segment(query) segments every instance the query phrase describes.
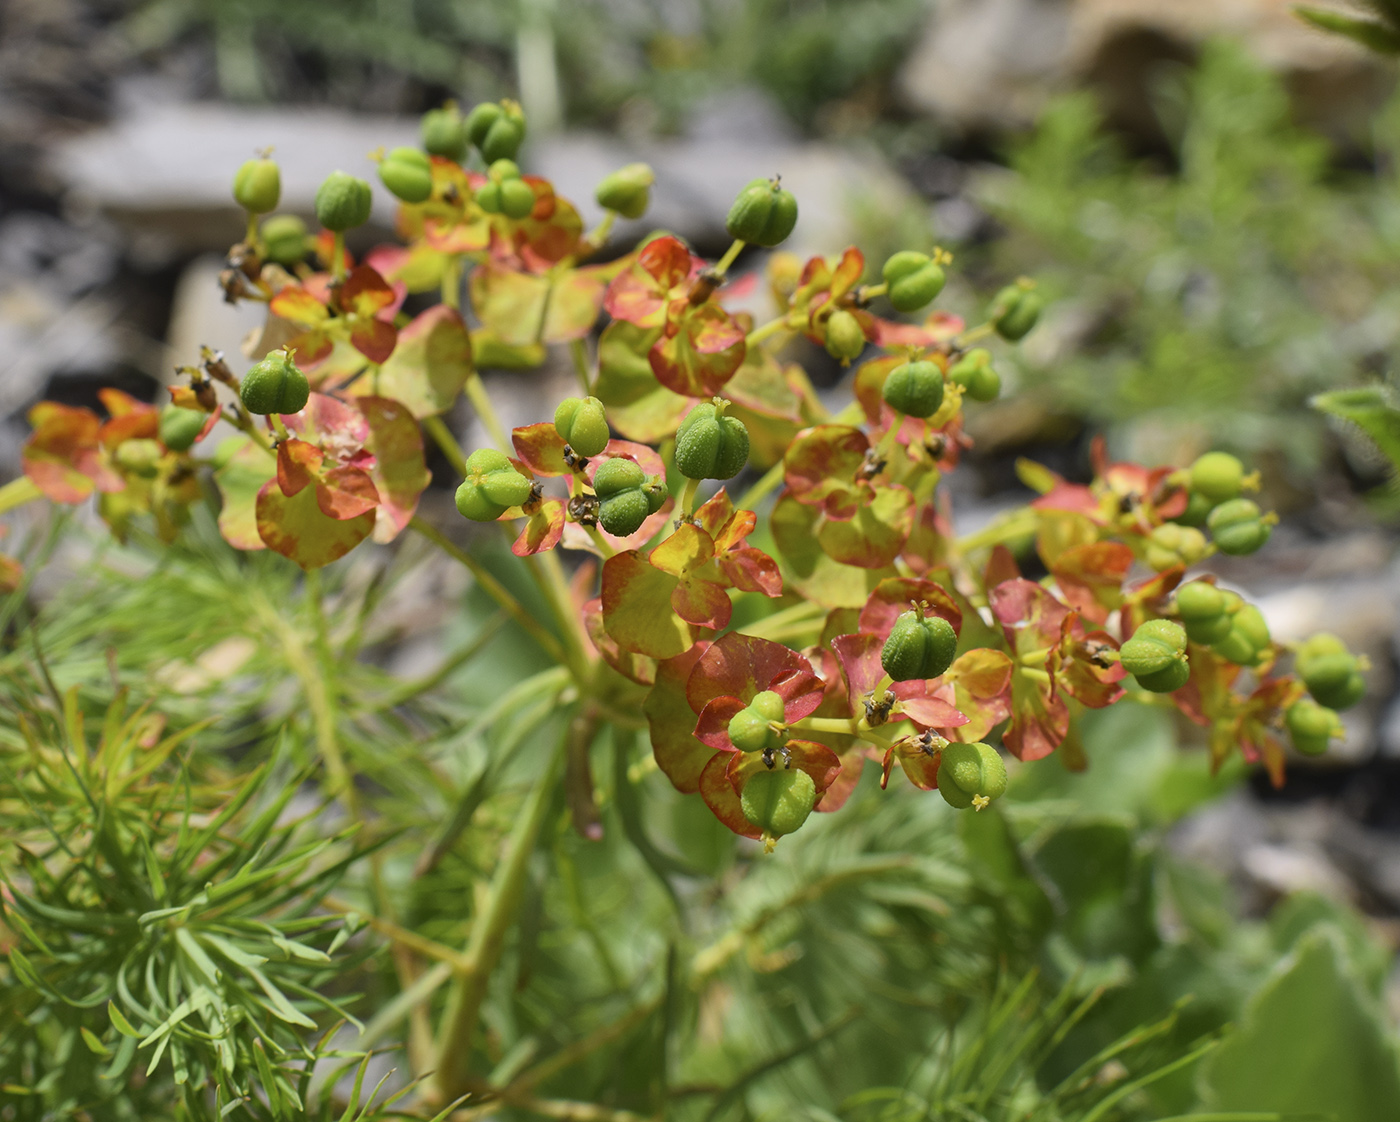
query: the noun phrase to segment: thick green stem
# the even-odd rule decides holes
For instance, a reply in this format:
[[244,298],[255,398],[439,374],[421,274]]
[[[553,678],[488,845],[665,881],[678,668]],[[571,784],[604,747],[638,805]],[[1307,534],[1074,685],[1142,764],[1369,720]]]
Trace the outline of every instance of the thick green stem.
[[747,347],[754,347],[768,338],[780,332],[790,332],[789,318],[786,313],[756,328],[747,334],[745,342]]
[[956,549],[959,554],[965,554],[976,549],[1009,541],[1035,533],[1039,526],[1039,516],[1037,511],[1026,509],[1000,520],[978,532],[956,540]]
[[514,449],[496,412],[479,374],[474,369],[467,379],[465,386],[466,393],[478,417],[485,426],[493,441],[501,451],[509,455],[513,454]]
[[0,514],[41,498],[43,494],[35,483],[26,475],[21,475],[0,487]]
[[345,278],[345,239],[343,231],[335,231],[333,237],[333,244],[331,254],[331,274],[333,283],[340,283]]
[[725,253],[712,269],[717,276],[723,278],[727,272],[744,248],[746,243],[740,239],[735,239]]
[[678,504],[679,510],[679,518],[684,521],[690,521],[693,517],[698,490],[701,481],[697,479],[687,479],[680,496]]
[[582,392],[585,397],[591,395],[589,365],[584,340],[578,339],[570,342],[570,352],[579,381]]
[[753,510],[770,493],[783,483],[784,477],[784,462],[780,459],[757,481],[749,489],[737,502],[738,509]]
[[439,448],[457,473],[462,476],[466,477],[466,457],[461,447],[440,416],[434,415],[424,419],[422,423],[424,430]]
[[[504,860],[498,866],[484,906],[476,915],[465,951],[466,962],[456,974],[438,1034],[436,1085],[440,1102],[450,1102],[474,1087],[470,1072],[471,1052],[489,980],[502,955],[508,931],[515,919],[525,887],[529,862],[552,799],[567,741],[563,739],[538,777],[517,817]],[[571,721],[565,738],[578,734],[578,721]]]

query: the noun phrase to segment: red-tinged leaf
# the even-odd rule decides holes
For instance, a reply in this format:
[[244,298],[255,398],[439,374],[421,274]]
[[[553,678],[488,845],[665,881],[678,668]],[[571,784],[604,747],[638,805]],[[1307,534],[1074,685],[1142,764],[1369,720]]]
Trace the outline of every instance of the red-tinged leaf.
[[390,319],[402,302],[405,289],[396,290],[373,268],[364,263],[349,272],[338,290],[336,301],[341,311],[347,314],[367,318],[375,317],[379,313],[387,311]]
[[364,415],[354,406],[329,395],[314,392],[309,395],[308,402],[301,412],[293,415],[283,414],[281,418],[288,429],[307,441],[320,447],[328,460],[339,463],[349,463],[362,449],[369,436],[369,426]]
[[1035,682],[1016,672],[1012,680],[1012,720],[1003,736],[1003,744],[1018,759],[1029,762],[1048,756],[1061,744],[1069,730],[1070,718],[1068,706],[1062,695],[1051,697]]
[[857,788],[864,762],[863,756],[859,750],[852,749],[842,753],[838,757],[840,770],[820,798],[815,808],[816,812],[827,813],[836,811],[842,808]]
[[[597,653],[619,674],[640,685],[649,686],[655,683],[658,665],[655,660],[622,649],[606,632],[603,621],[600,600],[596,598],[584,604],[581,613],[587,635]],[[684,706],[683,687],[680,700]],[[689,715],[688,705],[684,705],[685,711]]]
[[872,341],[881,348],[909,347],[937,347],[949,342],[963,332],[965,325],[963,318],[946,312],[934,311],[921,324],[911,324],[875,318]]
[[590,458],[585,471],[586,478],[591,485],[601,464],[607,459],[621,457],[634,460],[647,476],[659,476],[664,482],[666,471],[665,463],[654,449],[645,445],[625,440],[611,439],[600,455]]
[[[649,353],[661,334],[661,328],[641,328],[622,320],[616,320],[603,331],[598,344],[599,372],[593,393],[607,406],[609,419],[617,431],[629,439],[655,443],[674,434],[680,422],[698,400],[677,394],[658,383],[650,363]],[[732,392],[732,381],[726,391]]]
[[649,361],[658,381],[665,387],[680,395],[691,397],[706,397],[718,394],[742,363],[746,349],[744,332],[734,319],[717,304],[708,302],[695,307],[687,308],[674,334],[663,334],[649,353]]
[[[297,364],[311,376],[313,368],[317,368],[336,351],[336,344],[325,331],[313,330],[296,335],[287,341],[286,347],[292,354]],[[318,368],[315,373],[321,373]]]
[[698,526],[684,522],[675,532],[657,546],[650,555],[651,564],[675,577],[682,577],[693,571],[702,567],[712,560],[715,552],[714,543],[709,534]]
[[718,630],[728,626],[733,607],[724,588],[716,583],[694,577],[682,577],[671,595],[671,606],[678,616],[695,626]]
[[[1099,525],[1107,525],[1103,502],[1089,487],[1058,480],[1053,489],[1031,503],[1032,508],[1038,510],[1054,510],[1080,514],[1092,520]],[[1118,504],[1113,500],[1112,507]]]
[[701,711],[694,727],[694,737],[712,749],[731,753],[739,751],[730,738],[728,732],[728,726],[733,717],[747,706],[747,701],[736,696],[726,695],[710,699]]
[[880,580],[897,575],[893,567],[866,569],[841,564],[833,560],[824,552],[816,539],[817,527],[822,515],[815,508],[803,505],[786,493],[776,503],[770,519],[774,539],[785,563],[784,574],[786,584],[806,598],[825,608],[861,608]]
[[687,701],[686,684],[694,666],[708,646],[702,641],[680,656],[658,663],[655,672],[655,682],[642,708],[648,721],[653,752],[659,767],[682,793],[696,793],[700,786],[700,775],[714,751],[693,736],[696,715]]
[[325,303],[302,286],[294,284],[285,287],[273,297],[269,304],[270,313],[282,319],[306,328],[317,328],[327,321],[331,314]]
[[43,401],[29,410],[28,419],[34,430],[23,447],[21,455],[24,473],[51,501],[72,504],[82,502],[96,489],[102,491],[119,491],[124,485],[122,477],[104,465],[100,451],[99,432],[101,426],[97,415],[90,410]]
[[916,743],[905,741],[897,744],[885,754],[885,781],[887,782],[892,759],[898,761],[905,776],[916,789],[930,791],[937,789],[937,773],[941,759],[941,752],[934,749],[926,749]]
[[[813,779],[819,799],[836,778],[841,767],[840,758],[826,745],[812,741],[793,739],[786,742],[788,754],[786,763],[781,756],[775,762],[775,767],[782,768],[789,767],[806,772]],[[769,770],[760,753],[744,753],[735,752],[722,754],[728,778],[736,793],[741,793],[744,785],[749,778],[760,771]]]
[[933,502],[927,502],[919,509],[908,541],[902,554],[902,559],[915,575],[924,575],[935,569],[949,567],[949,546],[954,540],[950,522],[939,512]]
[[1133,551],[1124,543],[1112,541],[1103,541],[1071,547],[1061,554],[1051,570],[1065,600],[1088,620],[1100,624],[1106,621],[1110,613],[1120,607],[1122,602],[1122,584],[1133,563]]
[[739,795],[728,773],[728,765],[731,759],[739,757],[737,753],[721,753],[713,754],[704,768],[699,779],[699,789],[704,800],[719,821],[737,834],[756,839],[761,837],[761,830],[748,821],[743,813]]
[[978,648],[959,656],[943,677],[937,693],[968,718],[968,723],[945,735],[952,739],[971,743],[984,740],[994,727],[1011,715],[1011,692],[1012,660],[1002,651]]
[[547,344],[567,342],[588,337],[598,319],[611,270],[611,266],[584,266],[586,267],[562,270],[554,274],[540,342]]
[[384,397],[399,401],[418,419],[444,413],[456,401],[473,369],[471,338],[458,313],[445,305],[436,305],[419,315],[398,333],[397,344],[382,366],[354,383],[350,390],[351,394]]
[[631,264],[614,279],[607,289],[603,305],[611,317],[645,328],[659,328],[665,323],[667,303],[677,294],[672,291],[686,283],[704,264],[693,256],[677,238],[664,236],[652,240],[639,251]]
[[766,417],[778,418],[797,423],[802,422],[802,398],[788,379],[784,370],[772,354],[761,347],[746,349],[744,360],[725,386],[725,394],[731,401]]
[[393,540],[408,524],[414,515],[421,495],[432,478],[425,465],[422,432],[412,414],[402,403],[386,398],[368,396],[358,398],[355,403],[369,427],[365,446],[375,459],[369,471],[380,499],[374,534],[374,541],[384,543]]
[[24,571],[22,565],[14,558],[7,555],[0,554],[0,591],[7,594],[15,592],[23,582]]
[[1009,644],[1019,653],[1055,646],[1061,641],[1062,623],[1071,610],[1038,583],[1021,578],[1004,581],[992,589],[989,598],[993,614],[1003,627]]
[[572,474],[572,470],[564,459],[565,441],[559,434],[552,422],[543,422],[517,428],[512,431],[512,443],[519,458],[536,476],[552,477]]
[[691,625],[676,615],[671,606],[671,596],[678,583],[676,578],[656,568],[635,551],[629,550],[609,558],[603,565],[601,599],[606,632],[624,649],[659,659],[673,658],[690,648],[696,637]]
[[584,222],[571,202],[554,194],[552,184],[540,177],[527,175],[522,177],[536,195],[535,207],[528,217],[515,223],[511,238],[515,253],[530,271],[543,272],[565,259],[579,254]]
[[839,519],[853,517],[859,508],[859,495],[853,480],[864,463],[869,443],[864,433],[848,425],[818,425],[799,435],[789,447],[784,459],[785,482],[793,499],[805,505],[821,506],[828,517]]
[[222,507],[217,521],[222,537],[234,548],[247,551],[267,548],[258,531],[256,508],[258,493],[277,475],[277,459],[249,438],[243,437],[241,445],[213,475],[222,497]]
[[281,443],[277,450],[277,482],[284,495],[291,497],[313,482],[322,465],[324,458],[319,448],[300,439],[293,438]]
[[756,526],[757,517],[754,512],[736,510],[725,488],[721,487],[715,494],[695,511],[695,521],[714,539],[716,552],[721,552],[741,543]]
[[936,689],[930,689],[930,682],[916,680],[895,683],[892,688],[899,699],[899,709],[919,726],[938,730],[951,729],[968,724],[971,719],[947,701],[939,696]]
[[539,509],[529,516],[526,524],[511,547],[516,556],[529,556],[552,549],[559,543],[565,528],[565,504],[557,499],[545,499]]
[[1116,661],[1102,667],[1095,659],[1095,654],[1102,650],[1116,650],[1118,645],[1106,632],[1095,631],[1085,635],[1077,614],[1070,614],[1062,623],[1060,644],[1051,654],[1048,666],[1055,686],[1090,708],[1104,708],[1121,699],[1124,691],[1119,683],[1127,676],[1126,670]]
[[434,250],[448,256],[479,253],[488,248],[492,239],[490,216],[474,208],[468,217],[459,212],[451,214],[426,214],[423,220],[423,233],[426,244]]
[[874,634],[862,632],[838,636],[830,642],[840,663],[850,704],[851,715],[864,715],[864,700],[871,698],[878,685],[886,675],[881,662],[881,656],[884,639]]
[[1079,513],[1060,511],[1045,511],[1039,517],[1036,538],[1036,550],[1046,568],[1052,570],[1067,551],[1076,547],[1098,542],[1100,537],[1099,526],[1091,519]]
[[372,268],[399,290],[400,286],[407,295],[439,290],[449,257],[422,241],[416,241],[407,247],[387,243],[376,247],[365,256],[363,263]]
[[883,643],[899,616],[910,610],[912,601],[927,605],[927,615],[936,615],[946,620],[957,632],[961,632],[963,613],[946,590],[931,580],[921,579],[898,578],[883,581],[878,585],[861,611],[859,619],[859,630],[877,635]]
[[1004,582],[1021,579],[1020,568],[1010,551],[1003,543],[997,543],[993,548],[983,572],[983,588],[992,589]]
[[378,492],[369,474],[363,470],[355,467],[343,466],[329,469],[318,479],[316,487],[316,501],[322,513],[330,518],[342,521],[359,518],[374,510],[379,504]]
[[760,593],[770,598],[777,598],[783,594],[783,581],[777,562],[767,554],[755,547],[744,546],[721,554],[717,560],[721,570],[732,586],[740,591]]
[[284,496],[274,480],[263,486],[258,494],[256,504],[257,529],[264,543],[271,549],[289,558],[305,570],[318,568],[342,557],[371,534],[375,520],[372,510],[345,521],[326,516],[318,506],[317,495],[321,488],[306,488],[293,497]]
[[761,691],[772,689],[785,699],[785,720],[790,723],[810,715],[822,701],[823,682],[813,673],[811,665],[804,657],[781,644],[736,632],[730,632],[708,647],[696,664],[687,682],[687,697],[693,711],[698,715],[713,698],[724,696],[736,697],[747,703]]
[[158,435],[160,409],[132,397],[122,391],[107,386],[98,390],[98,396],[111,417],[99,428],[99,442],[105,447],[110,449],[129,439],[155,439]]
[[873,499],[858,508],[853,518],[843,521],[824,520],[818,528],[818,540],[823,550],[838,563],[869,569],[882,569],[887,567],[899,556],[913,529],[915,501],[911,492],[899,485],[875,487]]
[[601,308],[606,281],[604,268],[595,267],[556,269],[543,276],[518,270],[501,261],[489,260],[473,271],[470,284],[473,309],[483,324],[501,342],[511,345],[547,344],[565,342],[583,338],[590,332]]
[[396,346],[398,335],[397,329],[391,324],[377,319],[368,319],[357,322],[351,331],[350,342],[358,351],[373,363],[383,363],[391,356]]

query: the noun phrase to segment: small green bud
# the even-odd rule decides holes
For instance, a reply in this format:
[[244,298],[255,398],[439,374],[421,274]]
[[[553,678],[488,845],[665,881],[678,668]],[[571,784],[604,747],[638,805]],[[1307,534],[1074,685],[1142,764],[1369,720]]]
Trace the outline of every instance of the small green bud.
[[766,690],[758,692],[748,706],[767,720],[774,722],[781,722],[785,720],[785,703],[780,694],[772,690]]
[[770,179],[754,179],[739,193],[731,207],[726,220],[726,228],[731,237],[760,247],[771,248],[781,243],[790,235],[796,224],[798,213],[797,202],[792,193],[782,188],[777,177]]
[[1207,521],[1215,545],[1223,553],[1234,555],[1250,554],[1262,547],[1269,539],[1272,528],[1270,522],[1263,517],[1258,506],[1252,500],[1237,498],[1222,503],[1212,511]]
[[275,209],[280,199],[280,173],[278,165],[269,158],[255,158],[245,162],[235,175],[233,186],[233,197],[243,208],[253,214],[266,214]]
[[628,219],[638,219],[645,213],[650,201],[650,189],[655,180],[655,174],[649,165],[642,163],[632,163],[606,176],[596,189],[595,198],[599,205]]
[[489,177],[498,182],[504,182],[511,179],[518,179],[522,176],[520,169],[515,160],[502,158],[493,162],[488,170]]
[[116,446],[113,454],[116,464],[125,472],[143,478],[154,478],[158,471],[163,451],[159,443],[155,440],[144,438],[126,439]]
[[1192,491],[1203,495],[1215,505],[1239,497],[1242,491],[1245,473],[1241,460],[1225,452],[1213,451],[1204,454],[1195,461],[1189,471],[1190,486]]
[[340,232],[363,225],[369,218],[372,206],[372,192],[369,182],[337,170],[325,179],[315,195],[315,209],[318,220],[325,229]]
[[159,419],[158,435],[161,442],[170,450],[180,452],[186,451],[192,447],[208,420],[208,414],[195,410],[183,408],[170,403],[162,409]]
[[463,132],[467,141],[479,147],[485,139],[491,127],[502,116],[502,110],[499,104],[491,102],[482,102],[473,107],[464,122]]
[[500,211],[509,218],[519,220],[529,217],[534,209],[536,202],[536,196],[530,185],[521,178],[503,180],[499,187],[500,199]]
[[704,403],[692,409],[677,429],[674,461],[677,470],[689,479],[728,479],[738,474],[747,463],[750,449],[750,439],[746,426],[738,418],[718,413],[717,406],[711,403]]
[[1244,604],[1231,616],[1231,630],[1223,639],[1211,645],[1216,653],[1230,661],[1242,666],[1255,666],[1272,646],[1270,633],[1261,612],[1254,605]]
[[1295,662],[1295,668],[1308,690],[1319,703],[1331,709],[1345,709],[1358,702],[1365,693],[1365,684],[1360,672],[1358,659],[1347,648],[1343,641],[1331,634],[1323,633],[1313,636],[1300,645]]
[[948,621],[939,616],[924,617],[921,612],[911,610],[898,617],[882,649],[880,664],[893,681],[926,680],[941,676],[953,662],[958,641],[956,632]]
[[927,255],[911,251],[902,251],[894,254],[885,263],[882,270],[883,280],[887,283],[890,302],[899,311],[908,313],[917,311],[933,301],[945,285],[945,275],[940,265]]
[[575,397],[567,398],[556,408],[554,423],[557,433],[579,456],[590,457],[595,456],[604,451],[611,437],[603,403],[594,396],[581,399]]
[[605,531],[616,537],[626,537],[636,532],[652,512],[651,504],[645,490],[640,487],[634,490],[625,491],[600,501],[598,515],[599,522]]
[[279,350],[270,353],[252,367],[243,377],[240,384],[240,399],[250,413],[262,415],[275,414],[288,415],[298,413],[306,406],[310,391],[309,383],[305,375],[295,364],[287,351]]
[[613,457],[603,462],[598,468],[594,476],[593,487],[596,494],[601,500],[624,492],[641,488],[646,481],[645,471],[634,461],[623,457]]
[[307,254],[307,232],[305,222],[296,215],[284,214],[274,216],[263,222],[259,232],[267,259],[288,268],[300,263]]
[[477,189],[473,197],[477,205],[483,210],[488,213],[494,214],[503,212],[501,183],[493,180],[489,180]]
[[937,787],[945,801],[958,810],[974,806],[980,810],[1005,792],[1007,781],[1006,766],[995,749],[984,743],[950,743],[942,751],[937,774]]
[[501,103],[500,114],[490,125],[477,145],[488,164],[501,159],[515,159],[526,133],[524,116],[515,102],[506,101]]
[[838,308],[828,317],[825,343],[828,353],[842,362],[843,367],[860,356],[866,346],[866,339],[859,321],[853,313],[845,309]]
[[459,162],[465,158],[467,151],[467,142],[462,118],[455,103],[449,103],[443,107],[427,111],[421,119],[420,130],[423,146],[429,153]]
[[1169,620],[1159,619],[1144,622],[1120,649],[1120,662],[1143,688],[1153,692],[1170,692],[1181,687],[1190,678],[1186,653],[1187,635],[1181,625]]
[[810,775],[798,768],[781,768],[756,772],[747,779],[740,796],[741,808],[748,821],[762,829],[765,841],[770,843],[777,838],[794,832],[804,824],[816,803],[816,786]]
[[1171,519],[1174,523],[1190,527],[1200,527],[1205,525],[1208,517],[1215,504],[1209,498],[1197,491],[1189,491],[1186,509],[1180,514]]
[[380,162],[378,171],[381,181],[396,197],[407,203],[415,204],[425,202],[432,194],[432,174],[430,161],[423,152],[414,148],[400,147],[394,149]]
[[1178,589],[1176,597],[1176,609],[1189,638],[1195,642],[1208,645],[1223,639],[1230,631],[1232,620],[1227,608],[1228,602],[1226,594],[1208,582],[1198,580],[1187,584]]
[[1193,565],[1206,555],[1208,544],[1203,534],[1197,529],[1169,522],[1155,528],[1148,537],[1145,546],[1145,559],[1149,566],[1160,572],[1178,565]]
[[521,505],[529,499],[532,491],[531,481],[517,470],[504,454],[494,449],[479,449],[471,454],[466,461],[466,478],[456,491],[455,502],[460,514],[473,521],[486,522],[498,520],[509,508]]
[[912,417],[927,418],[936,413],[942,404],[944,395],[944,380],[942,372],[935,363],[928,361],[905,362],[894,368],[886,378],[882,388],[883,399],[896,411]]
[[731,718],[727,730],[730,738],[736,747],[745,752],[756,752],[779,747],[783,737],[771,725],[784,722],[785,711],[782,698],[774,691],[761,691],[750,703]]
[[1030,282],[1017,282],[1000,290],[994,298],[989,314],[989,319],[998,334],[1009,341],[1017,341],[1024,337],[1035,325],[1043,308],[1043,300]]
[[654,514],[662,508],[669,496],[669,492],[662,481],[658,477],[644,485],[642,489],[647,498],[649,507],[649,513]]
[[1286,716],[1286,722],[1294,748],[1303,755],[1314,756],[1325,754],[1328,749],[1330,739],[1341,735],[1343,730],[1341,721],[1335,711],[1307,699],[1301,699],[1288,709]]
[[954,363],[948,373],[949,380],[962,387],[967,397],[980,402],[992,401],[999,396],[1001,389],[1001,379],[991,364],[991,353],[983,348],[975,348]]

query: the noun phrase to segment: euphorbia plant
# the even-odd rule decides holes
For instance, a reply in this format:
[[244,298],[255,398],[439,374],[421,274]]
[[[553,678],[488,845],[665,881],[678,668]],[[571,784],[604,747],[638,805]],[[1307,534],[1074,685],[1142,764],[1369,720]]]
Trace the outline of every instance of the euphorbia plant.
[[[654,234],[628,254],[594,265],[616,217],[643,214],[653,175],[640,164],[609,175],[596,194],[607,215],[592,232],[552,184],[513,163],[526,126],[515,104],[429,114],[423,153],[397,148],[380,160],[379,179],[400,198],[397,243],[352,258],[344,236],[369,218],[370,183],[335,171],[316,195],[322,234],[310,240],[276,208],[277,168],[265,157],[244,166],[234,184],[250,222],[222,277],[226,298],[266,303],[267,320],[242,378],[215,352],[184,368],[163,409],[104,390],[107,417],[46,401],[33,409],[22,478],[0,490],[0,510],[40,496],[71,505],[99,493],[99,509],[117,534],[145,514],[172,540],[210,468],[222,500],[218,527],[236,549],[273,550],[308,571],[413,530],[455,557],[573,680],[574,712],[561,748],[572,807],[592,805],[587,751],[603,725],[628,710],[644,712],[657,765],[680,791],[699,795],[723,825],[766,846],[846,802],[869,760],[885,785],[897,765],[911,784],[975,814],[1004,793],[1008,776],[998,747],[1027,762],[1064,750],[1069,767],[1085,766],[1076,728],[1082,712],[1126,700],[1174,705],[1207,730],[1215,765],[1237,749],[1282,781],[1285,728],[1301,751],[1317,753],[1339,727],[1330,709],[1359,699],[1358,662],[1332,639],[1311,642],[1291,676],[1256,607],[1187,569],[1215,552],[1249,553],[1266,543],[1273,519],[1242,494],[1257,484],[1234,458],[1211,454],[1183,469],[1114,463],[1096,443],[1090,484],[1072,483],[1035,464],[1021,472],[1040,497],[985,531],[959,538],[941,481],[969,446],[963,411],[1000,393],[989,341],[1022,339],[1041,312],[1032,281],[1020,280],[1000,291],[981,325],[932,309],[951,259],[943,250],[897,252],[871,281],[860,250],[802,261],[779,251],[765,265],[775,316],[762,324],[727,305],[746,285],[729,276],[746,243],[772,249],[794,229],[798,203],[776,177],[745,186],[728,217],[733,246],[711,264],[672,234]],[[484,991],[557,778],[554,766],[541,773],[469,944],[437,1041],[437,1089],[450,1100],[472,1085],[466,1068]],[[456,508],[468,521],[498,523],[545,593],[551,619],[537,619],[465,548],[417,514],[431,440],[458,472]],[[553,345],[570,350],[580,396],[542,404],[539,421],[505,432],[478,371],[496,366],[528,379]],[[832,416],[785,348],[801,334],[853,369],[853,403]],[[465,393],[494,446],[462,450],[442,418]],[[1029,580],[1009,547],[1028,542],[1048,576]],[[328,759],[331,794],[349,795],[343,761]],[[238,431],[199,456],[220,418]],[[404,300],[436,291],[441,301],[409,316]],[[581,558],[570,577],[557,551]]]

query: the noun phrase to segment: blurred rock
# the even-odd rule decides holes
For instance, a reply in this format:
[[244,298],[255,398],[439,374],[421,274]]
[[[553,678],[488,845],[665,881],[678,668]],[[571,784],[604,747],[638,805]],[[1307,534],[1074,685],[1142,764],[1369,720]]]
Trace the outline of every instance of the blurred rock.
[[1395,84],[1386,62],[1339,37],[1326,35],[1299,22],[1288,5],[1274,0],[974,0],[947,0],[934,8],[924,35],[904,64],[897,83],[909,103],[960,132],[1027,126],[1053,94],[1085,85],[1097,91],[1112,122],[1154,142],[1161,130],[1152,106],[1152,86],[1164,64],[1189,62],[1209,37],[1238,36],[1263,63],[1286,78],[1303,119],[1341,139],[1350,138]]

